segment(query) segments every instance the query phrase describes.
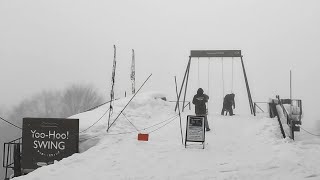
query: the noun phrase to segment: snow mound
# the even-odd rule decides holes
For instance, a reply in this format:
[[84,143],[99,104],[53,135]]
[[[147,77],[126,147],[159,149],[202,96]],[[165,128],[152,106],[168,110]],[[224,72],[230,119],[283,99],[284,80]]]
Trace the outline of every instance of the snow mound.
[[[109,134],[115,134],[132,132],[133,133],[137,131],[136,128],[142,129],[147,126],[150,125],[160,117],[168,115],[173,112],[168,111],[169,106],[168,102],[164,101],[166,98],[165,94],[158,92],[147,92],[145,93],[138,94],[132,99],[133,96],[131,96],[114,101],[112,105],[112,109],[109,124],[112,124],[115,119],[116,119],[115,123],[111,126]],[[86,112],[75,115],[69,118],[74,118],[79,119],[80,123],[79,127],[80,135],[80,152],[83,152],[95,145],[105,136],[108,135],[106,131],[108,126],[110,103],[104,105],[91,111]],[[124,108],[127,104],[127,106],[124,110]]]
[[[16,180],[65,180],[76,179],[80,180],[93,179],[148,179],[198,179],[255,180],[270,180],[283,179],[298,180],[307,178],[311,180],[320,179],[320,146],[316,144],[307,144],[282,138],[277,120],[263,117],[243,116],[221,116],[217,114],[209,114],[208,118],[211,131],[206,133],[205,150],[200,143],[194,143],[185,148],[181,138],[180,123],[179,118],[174,110],[175,104],[163,101],[161,93],[145,93],[136,96],[128,106],[126,110],[122,111],[132,97],[120,99],[114,102],[113,108],[112,121],[118,116],[120,116],[107,133],[108,114],[104,116],[101,120],[92,127],[87,129],[101,117],[109,108],[108,104],[92,111],[76,115],[71,118],[80,118],[80,126],[82,142],[82,152],[48,166],[40,168],[25,176],[16,178]],[[136,135],[140,132],[149,134],[149,142],[138,141]],[[186,117],[194,112],[186,110],[182,115],[183,138],[185,131]]]

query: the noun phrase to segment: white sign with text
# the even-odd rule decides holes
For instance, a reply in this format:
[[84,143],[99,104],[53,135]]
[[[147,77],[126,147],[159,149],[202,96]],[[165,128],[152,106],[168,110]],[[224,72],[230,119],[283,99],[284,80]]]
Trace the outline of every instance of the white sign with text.
[[205,117],[203,116],[194,116],[188,115],[190,116],[187,116],[186,136],[186,141],[197,142],[204,142],[205,140],[205,132],[204,121]]

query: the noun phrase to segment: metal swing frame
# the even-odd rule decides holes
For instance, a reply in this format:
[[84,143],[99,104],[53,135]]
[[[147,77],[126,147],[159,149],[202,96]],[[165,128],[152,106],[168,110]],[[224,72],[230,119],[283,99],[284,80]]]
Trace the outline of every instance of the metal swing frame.
[[192,58],[200,58],[204,57],[208,58],[215,57],[233,57],[231,58],[239,57],[241,61],[243,73],[247,91],[249,104],[251,113],[252,115],[254,112],[254,108],[252,99],[249,85],[243,60],[243,57],[241,53],[241,50],[191,50],[187,66],[184,75],[179,94],[179,95],[175,110],[177,107],[182,93],[183,87],[184,89],[183,106],[182,113],[184,110],[185,101],[188,85],[189,75],[191,63]]

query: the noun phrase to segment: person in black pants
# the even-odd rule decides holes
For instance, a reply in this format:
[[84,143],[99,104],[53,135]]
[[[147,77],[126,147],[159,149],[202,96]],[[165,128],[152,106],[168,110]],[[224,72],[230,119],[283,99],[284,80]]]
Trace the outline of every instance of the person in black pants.
[[208,102],[209,96],[205,94],[202,88],[200,88],[197,90],[197,94],[193,97],[193,101],[192,102],[195,106],[195,114],[198,116],[204,116],[205,118],[204,120],[206,131],[210,131],[210,130],[207,118],[207,114],[206,103]]
[[233,114],[233,110],[235,107],[235,102],[234,100],[235,94],[231,93],[232,94],[227,94],[224,98],[222,112],[221,110],[221,115],[227,115],[229,111],[229,113],[230,116],[235,115]]

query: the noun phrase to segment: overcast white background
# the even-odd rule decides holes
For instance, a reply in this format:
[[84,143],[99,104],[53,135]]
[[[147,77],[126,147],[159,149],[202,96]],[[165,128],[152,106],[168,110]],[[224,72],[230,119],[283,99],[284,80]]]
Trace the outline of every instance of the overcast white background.
[[[191,1],[185,1],[115,0],[97,0],[93,1],[77,0],[57,0],[53,1],[35,0],[22,1],[18,0],[0,0],[0,7],[0,105],[8,107],[18,104],[21,100],[43,90],[61,89],[72,83],[82,82],[94,84],[108,99],[109,96],[113,55],[113,45],[117,45],[117,73],[116,96],[120,97],[130,89],[129,79],[131,60],[131,49],[135,49],[136,55],[137,87],[141,84],[150,73],[154,73],[145,90],[158,90],[174,94],[174,75],[181,82],[190,51],[194,49],[241,49],[243,54],[252,95],[254,101],[266,101],[277,94],[284,98],[289,98],[289,70],[293,70],[293,97],[302,99],[305,111],[305,121],[314,121],[318,119],[317,105],[320,100],[319,69],[320,33],[320,2],[316,0],[285,0],[259,1],[255,0]],[[246,95],[246,91],[234,93]],[[221,86],[221,81],[212,86]]]

